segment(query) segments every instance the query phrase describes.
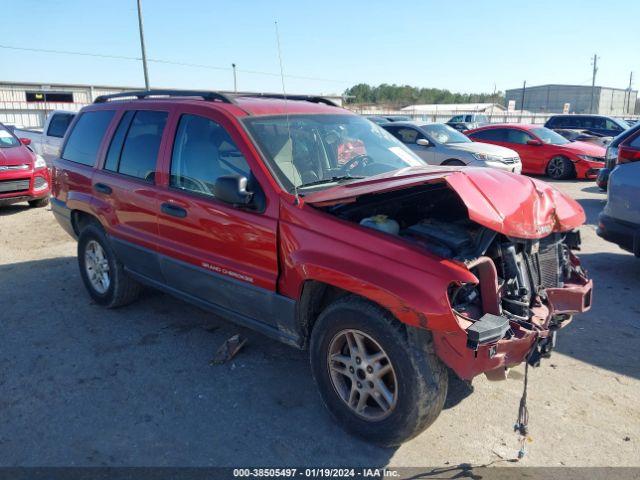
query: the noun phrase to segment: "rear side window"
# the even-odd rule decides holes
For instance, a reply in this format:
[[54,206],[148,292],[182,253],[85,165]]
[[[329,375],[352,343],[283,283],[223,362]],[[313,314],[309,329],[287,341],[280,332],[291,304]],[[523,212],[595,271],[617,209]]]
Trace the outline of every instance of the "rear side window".
[[47,132],[47,136],[61,138],[63,138],[71,122],[75,115],[69,114],[54,114],[50,121],[49,126]]
[[139,110],[135,112],[129,111],[124,114],[112,140],[105,165],[105,169],[151,182],[154,182],[157,159],[164,129],[168,116],[168,112]]
[[502,142],[507,141],[507,134],[505,129],[488,129],[486,130],[482,130],[474,133],[468,136],[474,139],[485,140],[489,141]]
[[534,139],[529,134],[521,130],[515,129],[507,129],[507,142],[517,144],[526,144],[528,141]]
[[102,110],[98,111],[90,111],[81,114],[69,136],[61,156],[63,159],[90,166],[94,166],[100,145],[107,128],[115,113],[113,110]]
[[635,148],[640,149],[640,135],[637,135],[629,144],[629,146]]
[[245,159],[225,129],[215,121],[195,115],[182,115],[176,133],[172,155],[171,166],[170,186],[176,188],[210,196],[214,195],[213,188],[216,181],[220,176],[240,175],[250,178],[250,170]]

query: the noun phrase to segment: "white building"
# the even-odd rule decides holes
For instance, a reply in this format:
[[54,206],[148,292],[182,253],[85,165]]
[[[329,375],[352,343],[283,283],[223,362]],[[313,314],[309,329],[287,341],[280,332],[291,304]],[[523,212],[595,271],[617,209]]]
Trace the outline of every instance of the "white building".
[[469,103],[465,104],[420,104],[412,105],[402,108],[401,111],[419,115],[453,115],[457,113],[480,113],[487,114],[504,112],[506,110],[504,106],[493,103]]
[[53,110],[62,110],[77,111],[89,104],[99,95],[117,93],[129,90],[137,90],[141,88],[127,87],[103,86],[68,84],[46,84],[22,82],[0,82],[0,123],[10,124],[26,128],[35,128],[42,127],[47,114]]
[[[142,90],[142,87],[105,86],[93,85],[15,82],[0,82],[0,123],[26,128],[41,128],[44,124],[47,114],[54,110],[78,111],[83,107],[92,103],[97,96],[135,90]],[[343,98],[338,95],[320,95],[341,106]]]

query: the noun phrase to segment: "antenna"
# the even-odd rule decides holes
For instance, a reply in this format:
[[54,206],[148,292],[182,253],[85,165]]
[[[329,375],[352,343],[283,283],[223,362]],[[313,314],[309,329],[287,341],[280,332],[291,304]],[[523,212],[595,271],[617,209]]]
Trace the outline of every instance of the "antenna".
[[[294,183],[294,192],[296,205],[299,205],[300,201],[298,191],[298,187],[295,178],[297,170],[293,162],[293,143],[291,134],[289,114],[288,105],[288,101],[286,93],[284,72],[283,67],[282,56],[279,33],[278,22],[275,20],[275,29],[280,71],[282,87],[283,96],[285,104],[287,129],[288,133],[288,141],[291,147],[292,163],[292,171]],[[303,181],[300,177],[300,183]]]

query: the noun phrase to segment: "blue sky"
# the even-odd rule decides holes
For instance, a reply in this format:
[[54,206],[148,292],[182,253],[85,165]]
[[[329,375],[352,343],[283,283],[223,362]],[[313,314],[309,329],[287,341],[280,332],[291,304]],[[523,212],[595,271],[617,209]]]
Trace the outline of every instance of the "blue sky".
[[[279,23],[287,91],[299,93],[337,93],[356,83],[391,83],[443,88],[463,92],[491,91],[519,87],[526,78],[528,85],[551,83],[591,84],[590,58],[595,52],[600,56],[597,84],[627,88],[630,71],[634,70],[640,86],[639,32],[634,26],[640,16],[640,2],[629,0],[454,1],[324,0],[311,2],[302,0],[208,0],[143,0],[147,55],[151,59],[212,66],[218,68],[202,68],[150,62],[151,87],[232,89],[231,63],[237,63],[239,90],[281,91],[274,21]],[[129,57],[140,57],[135,0],[3,0],[0,45],[27,48],[72,51]],[[0,49],[0,80],[140,86],[144,85],[140,61]]]

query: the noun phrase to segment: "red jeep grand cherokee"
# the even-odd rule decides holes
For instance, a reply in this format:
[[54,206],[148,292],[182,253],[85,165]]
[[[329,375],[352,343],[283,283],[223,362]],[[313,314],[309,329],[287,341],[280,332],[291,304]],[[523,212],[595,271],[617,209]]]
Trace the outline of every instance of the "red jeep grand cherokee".
[[576,229],[585,219],[581,206],[545,183],[492,169],[427,167],[391,135],[366,119],[316,97],[230,96],[212,92],[150,91],[100,97],[75,118],[60,158],[54,161],[53,210],[61,225],[77,239],[80,273],[92,299],[109,308],[133,302],[142,284],[150,285],[299,348],[309,348],[312,371],[325,404],[343,427],[379,444],[396,445],[418,434],[436,419],[445,401],[449,369],[466,381],[483,372],[493,379],[504,378],[506,369],[528,358],[532,365],[551,350],[556,330],[568,323],[573,314],[589,309],[592,285],[572,252],[580,244]]
[[4,126],[0,122],[0,206],[15,203],[27,201],[31,207],[42,207],[48,205],[50,190],[50,175],[44,159],[25,146],[31,141],[27,139],[19,139]]

